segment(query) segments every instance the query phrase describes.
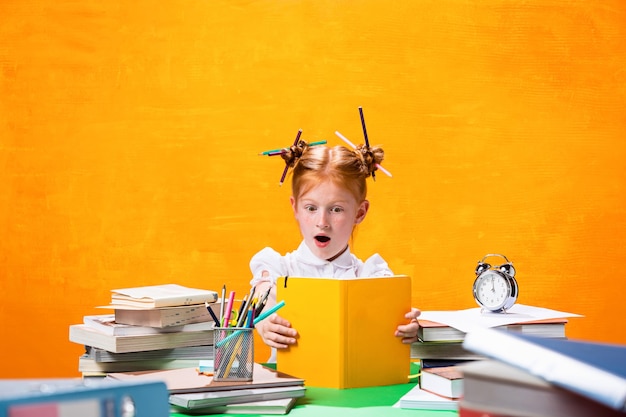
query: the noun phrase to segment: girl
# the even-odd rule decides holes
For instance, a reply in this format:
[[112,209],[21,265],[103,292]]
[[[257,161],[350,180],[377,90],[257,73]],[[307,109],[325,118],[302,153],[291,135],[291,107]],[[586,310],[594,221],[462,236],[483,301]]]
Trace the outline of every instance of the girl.
[[[282,155],[288,167],[293,167],[291,205],[303,239],[297,250],[283,256],[269,247],[264,249],[251,258],[250,266],[254,277],[251,282],[256,294],[262,294],[271,288],[268,304],[273,305],[276,301],[275,281],[280,276],[334,277],[340,278],[388,276],[394,275],[380,255],[374,254],[364,262],[350,252],[349,243],[354,228],[364,220],[369,208],[367,197],[366,178],[372,175],[384,158],[384,150],[379,147],[370,148],[361,145],[352,150],[342,146],[329,147],[325,146],[309,147],[304,141],[300,141]],[[257,324],[256,328],[265,343],[273,348],[284,348],[296,342],[297,330],[291,327],[290,322],[276,313]],[[419,309],[413,309],[404,316],[411,322],[397,327],[395,336],[402,338],[402,343],[414,343],[417,339]],[[276,349],[272,349],[272,362]]]

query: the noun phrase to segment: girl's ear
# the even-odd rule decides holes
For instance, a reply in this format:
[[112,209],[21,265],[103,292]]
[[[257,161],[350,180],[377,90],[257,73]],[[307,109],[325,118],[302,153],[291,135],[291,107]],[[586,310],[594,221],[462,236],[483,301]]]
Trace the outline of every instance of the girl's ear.
[[359,224],[360,223],[364,220],[367,213],[369,209],[369,202],[368,200],[364,200],[360,205],[357,211],[355,219],[355,224]]
[[296,210],[296,201],[294,197],[292,195],[290,198],[290,202],[295,216],[296,213],[297,215]]

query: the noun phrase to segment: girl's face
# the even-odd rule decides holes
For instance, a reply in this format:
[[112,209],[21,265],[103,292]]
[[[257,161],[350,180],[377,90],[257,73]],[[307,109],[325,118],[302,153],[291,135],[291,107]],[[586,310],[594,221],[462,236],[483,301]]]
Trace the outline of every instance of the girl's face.
[[346,248],[354,227],[364,219],[369,207],[369,201],[358,202],[348,190],[337,185],[330,181],[326,181],[312,188],[300,196],[297,203],[293,195],[290,200],[302,235],[306,244],[315,255],[322,259],[331,259]]

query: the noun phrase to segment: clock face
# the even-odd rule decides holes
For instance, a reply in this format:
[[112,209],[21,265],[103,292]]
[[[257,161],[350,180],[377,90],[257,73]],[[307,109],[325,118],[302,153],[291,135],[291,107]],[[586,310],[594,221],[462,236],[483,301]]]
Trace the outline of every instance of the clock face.
[[508,307],[506,305],[512,295],[516,295],[516,290],[511,287],[511,282],[502,275],[494,271],[486,271],[477,278],[474,287],[474,295],[478,303],[485,308],[493,311]]

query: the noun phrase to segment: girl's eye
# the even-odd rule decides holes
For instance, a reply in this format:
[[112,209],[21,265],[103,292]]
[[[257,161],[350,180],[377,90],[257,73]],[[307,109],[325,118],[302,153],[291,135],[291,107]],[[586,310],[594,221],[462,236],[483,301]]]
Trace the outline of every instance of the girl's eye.
[[312,212],[316,211],[316,207],[312,206],[305,206],[305,211]]
[[339,213],[343,212],[343,209],[340,207],[334,207],[330,209],[331,213]]

